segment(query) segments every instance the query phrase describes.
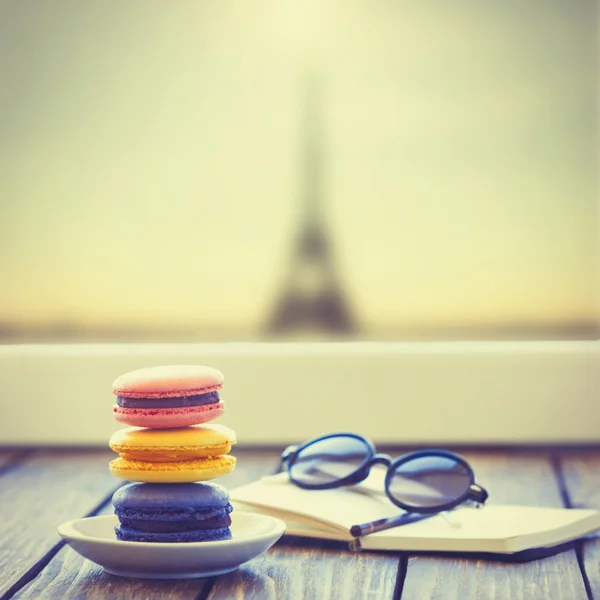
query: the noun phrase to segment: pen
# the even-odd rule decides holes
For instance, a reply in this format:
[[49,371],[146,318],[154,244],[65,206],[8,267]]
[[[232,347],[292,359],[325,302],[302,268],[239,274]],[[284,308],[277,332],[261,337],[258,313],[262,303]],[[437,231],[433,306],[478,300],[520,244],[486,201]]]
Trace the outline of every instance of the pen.
[[367,523],[355,525],[353,525],[350,529],[351,536],[358,537],[395,527],[410,523],[416,522],[433,516],[438,513],[429,514],[411,513],[405,513],[398,516],[382,519]]

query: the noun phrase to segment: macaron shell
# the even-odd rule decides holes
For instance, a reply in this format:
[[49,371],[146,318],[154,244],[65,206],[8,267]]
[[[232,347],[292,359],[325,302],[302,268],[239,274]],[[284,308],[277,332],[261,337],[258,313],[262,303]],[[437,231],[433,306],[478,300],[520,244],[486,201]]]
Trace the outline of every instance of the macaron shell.
[[113,393],[118,396],[134,398],[139,397],[154,398],[183,396],[201,394],[220,389],[223,385],[224,377],[220,371],[211,367],[196,365],[165,365],[136,370],[119,376],[113,383]]
[[[170,533],[182,531],[194,531],[210,529],[217,529],[223,527],[229,527],[231,524],[231,517],[229,513],[221,516],[210,519],[200,520],[194,519],[174,521],[169,521],[145,519],[132,519],[122,516],[118,516],[121,525],[132,528],[139,531],[145,531],[151,533]],[[161,487],[166,487],[162,484]]]
[[236,460],[231,454],[215,457],[188,461],[168,462],[149,462],[124,459],[120,457],[110,462],[109,467],[112,474],[118,478],[130,481],[156,483],[175,483],[205,481],[221,477],[231,472],[235,468]]
[[230,428],[223,425],[210,423],[187,427],[157,430],[136,427],[124,428],[117,431],[112,435],[109,442],[109,446],[117,445],[132,448],[145,448],[178,447],[182,449],[205,446],[217,446],[227,443],[235,443],[236,439],[235,432]]
[[213,541],[228,540],[232,537],[229,527],[215,529],[170,533],[153,533],[145,532],[121,525],[115,528],[116,538],[122,541],[137,542],[172,543],[187,543]]
[[138,409],[120,407],[117,405],[113,405],[113,415],[117,421],[127,425],[161,429],[181,427],[205,423],[221,416],[225,409],[224,403],[221,401],[217,403],[208,405],[174,408]]
[[146,519],[177,520],[193,518],[208,519],[230,513],[231,509],[228,490],[220,484],[213,482],[187,483],[174,484],[166,487],[159,484],[135,483],[124,485],[117,489],[111,499],[118,516],[124,516],[137,519]]

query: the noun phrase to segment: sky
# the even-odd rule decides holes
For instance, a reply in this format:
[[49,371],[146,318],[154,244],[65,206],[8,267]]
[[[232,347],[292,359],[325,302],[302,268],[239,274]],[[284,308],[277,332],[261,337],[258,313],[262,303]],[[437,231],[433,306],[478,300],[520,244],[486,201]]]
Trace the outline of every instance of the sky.
[[68,320],[94,327],[108,323],[249,328],[264,320],[279,296],[289,268],[302,208],[302,159],[306,82],[318,77],[321,115],[322,215],[330,237],[339,278],[356,318],[367,328],[455,326],[587,322],[597,319],[599,303],[597,72],[597,3],[592,0],[534,0],[427,2],[285,0],[145,2],[130,0],[31,2],[0,0],[0,320],[29,325]]

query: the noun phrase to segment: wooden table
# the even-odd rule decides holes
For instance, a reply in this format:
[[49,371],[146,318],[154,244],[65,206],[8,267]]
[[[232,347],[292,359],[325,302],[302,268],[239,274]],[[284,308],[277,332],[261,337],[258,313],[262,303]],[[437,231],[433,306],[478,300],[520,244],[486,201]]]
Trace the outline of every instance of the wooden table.
[[[0,600],[11,598],[107,598],[130,599],[172,598],[213,600],[225,598],[302,599],[464,599],[600,599],[600,540],[592,539],[579,544],[577,548],[546,559],[520,564],[365,552],[352,553],[339,544],[283,538],[271,550],[241,567],[237,572],[216,578],[173,581],[127,579],[108,575],[101,568],[85,560],[59,541],[55,526],[68,519],[113,512],[109,501],[119,482],[110,475],[106,463],[115,456],[108,450],[0,450]],[[498,450],[461,452],[472,462],[478,481],[490,491],[490,502],[553,506],[600,507],[600,450]],[[229,489],[275,470],[278,452],[237,449],[238,469],[221,481]]]

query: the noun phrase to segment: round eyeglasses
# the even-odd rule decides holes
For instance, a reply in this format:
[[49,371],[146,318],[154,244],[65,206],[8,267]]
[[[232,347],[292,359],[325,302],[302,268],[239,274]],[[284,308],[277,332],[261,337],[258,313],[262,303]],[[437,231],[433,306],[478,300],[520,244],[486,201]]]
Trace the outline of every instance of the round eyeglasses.
[[362,436],[350,433],[336,433],[311,440],[300,445],[288,447],[281,456],[282,465],[286,468],[291,481],[301,488],[315,490],[330,489],[359,483],[368,477],[372,467],[379,464],[387,467],[384,484],[385,493],[392,503],[408,512],[428,514],[449,510],[469,500],[482,505],[488,497],[486,490],[475,483],[473,470],[464,458],[450,451],[435,449],[428,449],[411,452],[394,459],[384,454],[378,454],[372,442]]

